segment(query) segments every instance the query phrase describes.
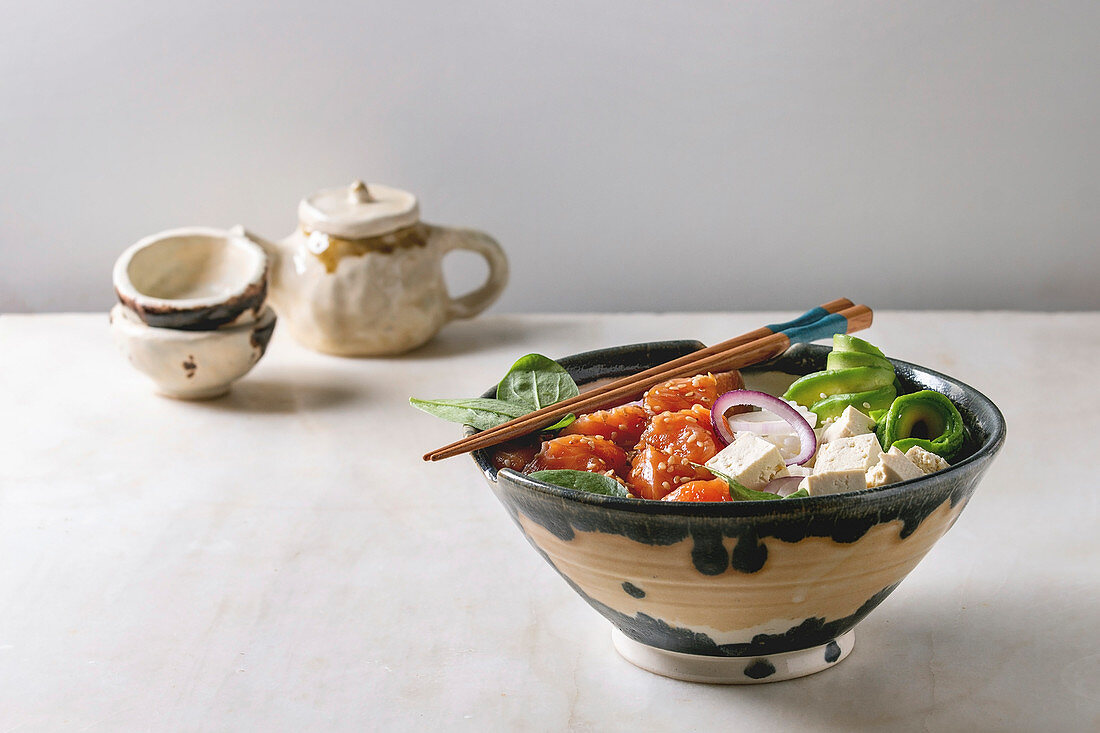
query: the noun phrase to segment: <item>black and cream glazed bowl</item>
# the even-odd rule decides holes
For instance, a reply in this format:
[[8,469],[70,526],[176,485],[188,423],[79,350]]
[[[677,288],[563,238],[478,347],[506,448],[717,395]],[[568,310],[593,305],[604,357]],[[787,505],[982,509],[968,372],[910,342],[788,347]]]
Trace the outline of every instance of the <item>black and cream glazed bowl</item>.
[[164,231],[142,239],[126,249],[116,261],[113,271],[113,282],[119,302],[150,327],[202,331],[243,324],[260,319],[267,295],[269,262],[266,250],[243,234],[243,229],[224,230],[204,227],[189,227]]
[[[475,452],[474,458],[494,492],[530,543],[576,592],[613,624],[614,645],[621,655],[639,667],[674,678],[711,683],[760,683],[794,678],[827,669],[844,659],[854,647],[854,627],[890,594],[956,520],[1003,443],[1006,423],[997,407],[977,390],[940,373],[892,359],[905,391],[932,389],[946,394],[959,408],[969,434],[963,451],[950,469],[909,481],[852,493],[795,500],[687,503],[609,497],[553,486],[507,469],[495,471],[488,451]],[[580,385],[631,374],[703,347],[699,342],[677,341],[634,345],[583,353],[559,360]],[[829,347],[800,344],[772,362],[744,372],[747,386],[781,391],[794,377],[823,369]]]
[[267,305],[269,257],[262,247],[247,237],[239,227],[229,231],[200,226],[164,231],[145,238],[126,249],[114,264],[113,280],[118,300],[109,314],[112,334],[121,352],[134,367],[152,380],[158,393],[178,399],[203,400],[225,395],[233,382],[246,374],[264,355],[277,321],[275,311]]

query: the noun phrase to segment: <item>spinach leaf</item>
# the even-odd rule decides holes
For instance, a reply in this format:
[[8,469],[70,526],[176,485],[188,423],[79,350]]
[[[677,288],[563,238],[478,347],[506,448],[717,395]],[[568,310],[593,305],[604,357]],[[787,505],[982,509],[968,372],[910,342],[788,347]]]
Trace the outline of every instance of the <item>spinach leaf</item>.
[[810,495],[806,488],[801,488],[796,491],[782,498],[786,499],[799,498],[808,498]]
[[481,398],[465,399],[442,399],[424,400],[410,397],[410,404],[418,409],[443,419],[485,430],[526,414],[531,411],[524,405],[517,405],[502,400]]
[[544,470],[531,473],[530,477],[562,487],[598,494],[625,498],[628,494],[627,489],[615,480],[605,475],[597,473],[567,469],[559,469],[557,470]]
[[579,390],[575,382],[565,369],[549,358],[539,354],[529,354],[518,359],[497,386],[497,399],[516,404],[523,404],[533,411],[578,395]]
[[[443,419],[467,425],[483,430],[488,429],[541,408],[578,395],[580,390],[567,371],[553,360],[538,354],[529,354],[518,359],[497,386],[497,399],[478,398],[468,399],[444,399],[424,400],[410,397],[410,403],[415,407]],[[568,414],[543,431],[554,431],[565,427],[576,419],[575,414]]]

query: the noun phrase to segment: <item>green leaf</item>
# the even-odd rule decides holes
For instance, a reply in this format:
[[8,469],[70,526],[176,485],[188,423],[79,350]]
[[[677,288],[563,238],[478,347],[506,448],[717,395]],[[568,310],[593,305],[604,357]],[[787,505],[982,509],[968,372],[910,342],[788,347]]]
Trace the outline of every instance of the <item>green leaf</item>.
[[467,425],[483,430],[494,427],[514,418],[527,414],[530,410],[525,405],[518,405],[496,399],[477,398],[469,399],[445,399],[425,400],[410,397],[410,404],[420,410],[449,421]]
[[532,478],[563,487],[597,494],[624,498],[628,496],[627,489],[615,480],[605,475],[597,473],[566,469],[536,471],[528,475]]
[[539,354],[528,354],[516,361],[498,385],[496,398],[513,404],[525,404],[530,412],[578,395],[579,390],[575,382],[565,369],[549,358]]
[[811,496],[806,488],[801,488],[791,494],[788,495],[783,499],[804,498]]
[[702,468],[713,474],[717,477],[726,481],[730,489],[731,497],[735,500],[773,500],[782,499],[779,495],[769,492],[756,491],[748,488],[741,484],[732,477],[708,466],[695,463],[690,463],[697,468]]
[[575,414],[569,413],[556,423],[543,429],[545,431],[553,431],[562,429],[574,422],[577,418]]

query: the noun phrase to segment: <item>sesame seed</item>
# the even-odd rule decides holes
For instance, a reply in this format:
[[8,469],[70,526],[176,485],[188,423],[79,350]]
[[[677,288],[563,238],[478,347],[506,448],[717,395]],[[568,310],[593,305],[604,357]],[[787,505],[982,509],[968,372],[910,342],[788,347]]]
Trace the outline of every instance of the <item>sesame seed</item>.
[[662,481],[662,487],[666,489],[670,489],[671,487],[668,481],[664,481],[663,483]]
[[665,463],[663,462],[662,462],[657,465],[658,470],[666,470],[667,467]]
[[871,406],[869,402],[863,402],[863,407],[869,409]]

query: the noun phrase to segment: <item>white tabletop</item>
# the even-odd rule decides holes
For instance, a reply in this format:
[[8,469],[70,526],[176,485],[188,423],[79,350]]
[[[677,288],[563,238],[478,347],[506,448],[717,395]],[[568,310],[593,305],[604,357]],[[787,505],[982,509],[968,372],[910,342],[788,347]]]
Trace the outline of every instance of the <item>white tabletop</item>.
[[705,730],[1095,730],[1100,728],[1100,543],[1098,497],[1100,314],[880,313],[865,335],[890,355],[928,365],[976,386],[1000,405],[1008,421],[1008,442],[958,522],[902,585],[859,626],[853,655],[832,670],[799,680],[751,687],[716,687],[673,681],[636,669],[614,653],[609,624],[583,602],[526,543],[466,457],[425,465],[419,455],[457,437],[459,428],[409,408],[407,397],[472,397],[493,383],[519,355],[536,350],[553,357],[601,346],[665,338],[696,338],[711,343],[794,314],[494,316],[450,326],[431,345],[406,358],[352,361],[308,352],[278,329],[267,357],[224,399],[200,404],[161,399],[112,347],[105,315],[0,316],[0,730]]

